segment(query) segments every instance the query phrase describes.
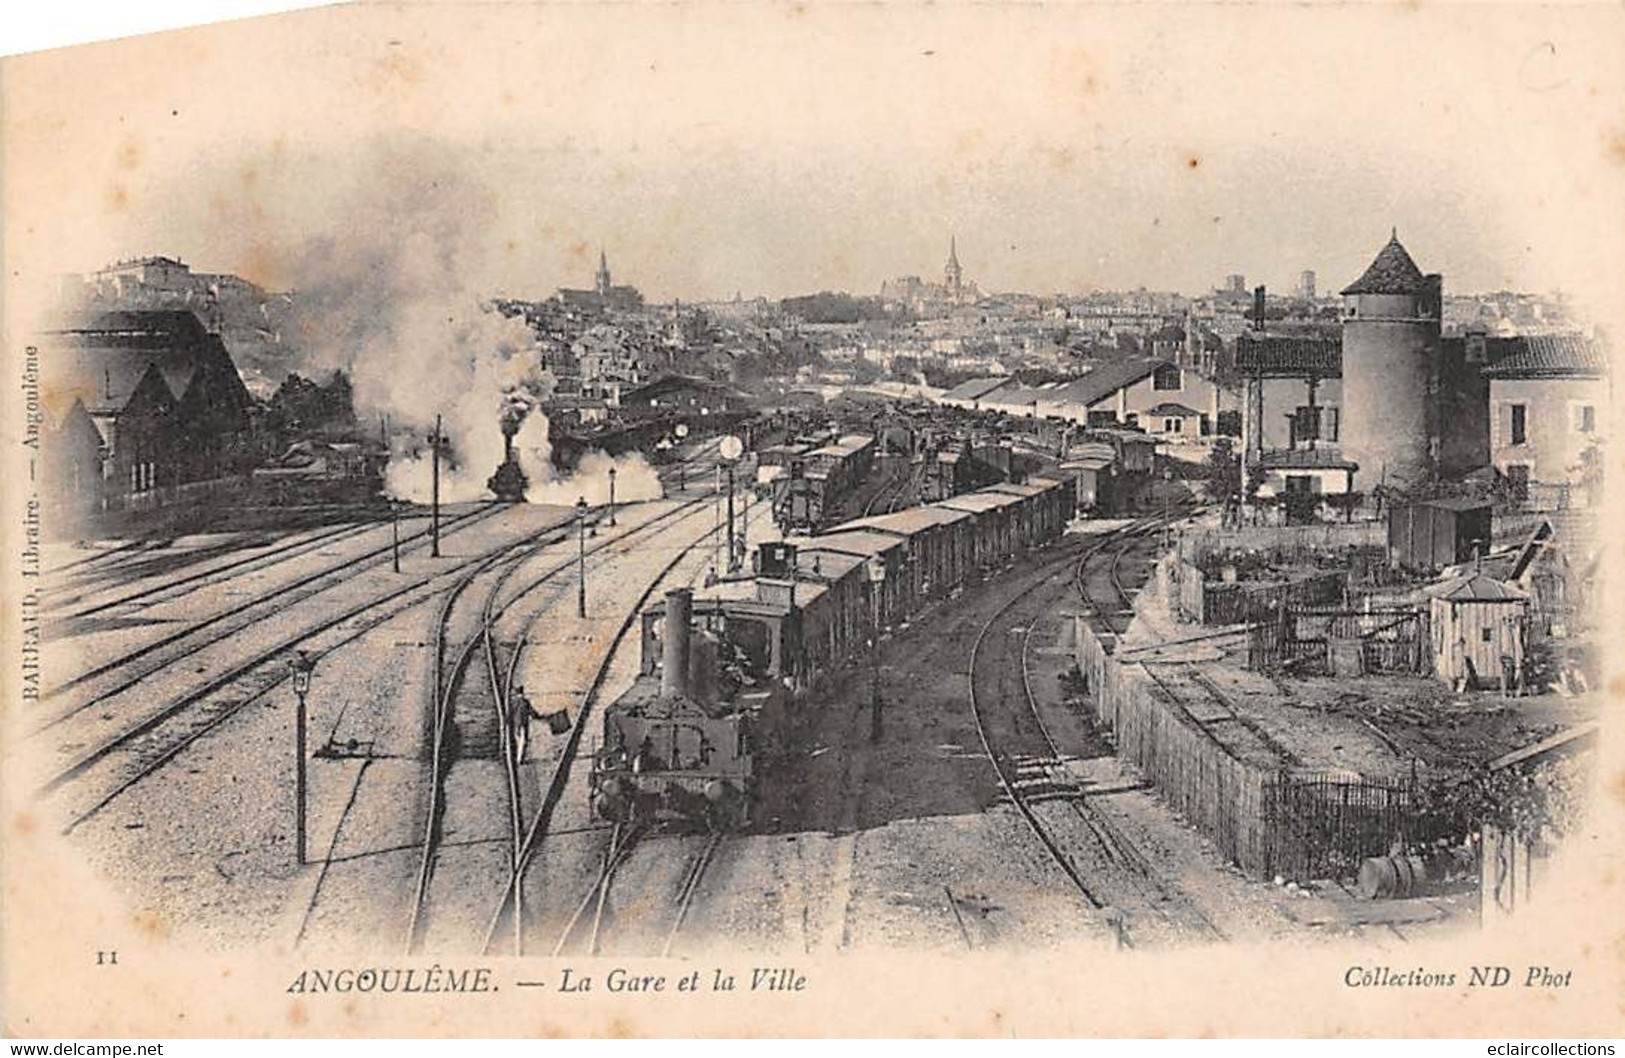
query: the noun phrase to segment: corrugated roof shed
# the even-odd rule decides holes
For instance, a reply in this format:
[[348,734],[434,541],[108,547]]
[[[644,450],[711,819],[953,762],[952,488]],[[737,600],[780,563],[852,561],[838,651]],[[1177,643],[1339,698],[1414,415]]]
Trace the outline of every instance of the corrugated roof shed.
[[1092,405],[1149,376],[1160,366],[1171,365],[1173,361],[1163,358],[1134,358],[1101,364],[1082,377],[1047,392],[1042,399],[1063,404]]
[[1012,381],[1009,375],[969,379],[952,388],[941,396],[938,400],[975,400]]

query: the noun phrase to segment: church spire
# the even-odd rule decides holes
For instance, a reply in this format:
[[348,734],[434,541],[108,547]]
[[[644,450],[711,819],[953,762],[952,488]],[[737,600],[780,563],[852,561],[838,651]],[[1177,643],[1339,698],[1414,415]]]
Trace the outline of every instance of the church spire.
[[957,254],[956,235],[950,234],[950,253],[944,271],[945,282],[950,291],[957,296],[960,292],[962,284],[962,269]]
[[600,260],[596,276],[596,284],[597,292],[602,296],[608,296],[612,285],[611,273],[607,264],[607,257],[602,245],[600,251]]

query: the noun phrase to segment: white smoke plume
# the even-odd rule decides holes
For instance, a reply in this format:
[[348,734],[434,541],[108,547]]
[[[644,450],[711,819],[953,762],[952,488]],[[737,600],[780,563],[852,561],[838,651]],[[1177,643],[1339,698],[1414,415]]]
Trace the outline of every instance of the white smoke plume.
[[[296,256],[301,339],[317,369],[343,368],[351,377],[359,413],[368,419],[389,418],[392,454],[385,479],[388,494],[425,503],[431,496],[432,457],[428,439],[440,414],[448,443],[441,466],[440,495],[444,503],[490,498],[485,483],[504,459],[503,415],[523,415],[516,443],[533,502],[573,502],[579,494],[596,503],[607,497],[608,456],[587,457],[575,476],[560,480],[551,463],[547,419],[538,409],[555,388],[529,325],[488,308],[468,277],[482,274],[497,222],[491,193],[471,181],[451,159],[436,162],[416,150],[399,156],[387,150],[352,194],[344,229],[315,240]],[[655,499],[662,495],[658,479],[640,455],[617,460],[617,500]]]

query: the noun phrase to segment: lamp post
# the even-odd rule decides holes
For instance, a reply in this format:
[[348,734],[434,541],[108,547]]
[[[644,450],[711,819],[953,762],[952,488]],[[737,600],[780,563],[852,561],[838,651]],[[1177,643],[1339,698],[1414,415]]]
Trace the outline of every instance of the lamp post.
[[616,499],[615,486],[617,470],[612,465],[608,470],[609,492],[609,515],[608,524],[612,527],[616,527]]
[[726,502],[728,559],[727,570],[731,573],[738,570],[742,557],[736,549],[735,530],[735,507],[734,500],[736,467],[743,452],[743,443],[737,436],[727,435],[719,443],[719,451],[722,462],[727,471],[727,498]]
[[869,560],[867,567],[871,598],[872,633],[871,650],[871,725],[870,742],[877,742],[881,739],[883,724],[882,715],[883,703],[881,690],[880,651],[881,592],[886,575],[883,563],[877,557]]
[[302,866],[307,862],[306,851],[307,815],[307,759],[306,755],[307,699],[315,663],[306,650],[298,650],[293,658],[289,658],[293,687],[297,700],[295,740],[296,746],[295,823],[295,839],[297,863]]
[[586,619],[585,555],[586,524],[584,519],[589,506],[584,498],[579,496],[575,505],[578,523],[578,618]]

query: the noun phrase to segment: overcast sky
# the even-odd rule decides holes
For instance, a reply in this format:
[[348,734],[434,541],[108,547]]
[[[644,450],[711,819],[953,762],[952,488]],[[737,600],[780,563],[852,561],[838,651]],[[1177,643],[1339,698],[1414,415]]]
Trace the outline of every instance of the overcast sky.
[[7,269],[16,281],[145,253],[177,254],[202,269],[238,272],[274,287],[297,287],[311,253],[343,254],[347,243],[427,232],[451,245],[470,289],[529,297],[589,282],[602,243],[617,277],[656,299],[876,289],[890,275],[938,276],[953,232],[967,276],[989,290],[1210,289],[1229,271],[1283,289],[1310,267],[1328,290],[1352,281],[1395,227],[1423,269],[1445,273],[1447,291],[1566,288],[1595,303],[1617,285],[1625,210],[1625,129],[1617,9],[1368,8],[774,7],[552,7],[491,5],[329,9],[48,53],[5,64]]

